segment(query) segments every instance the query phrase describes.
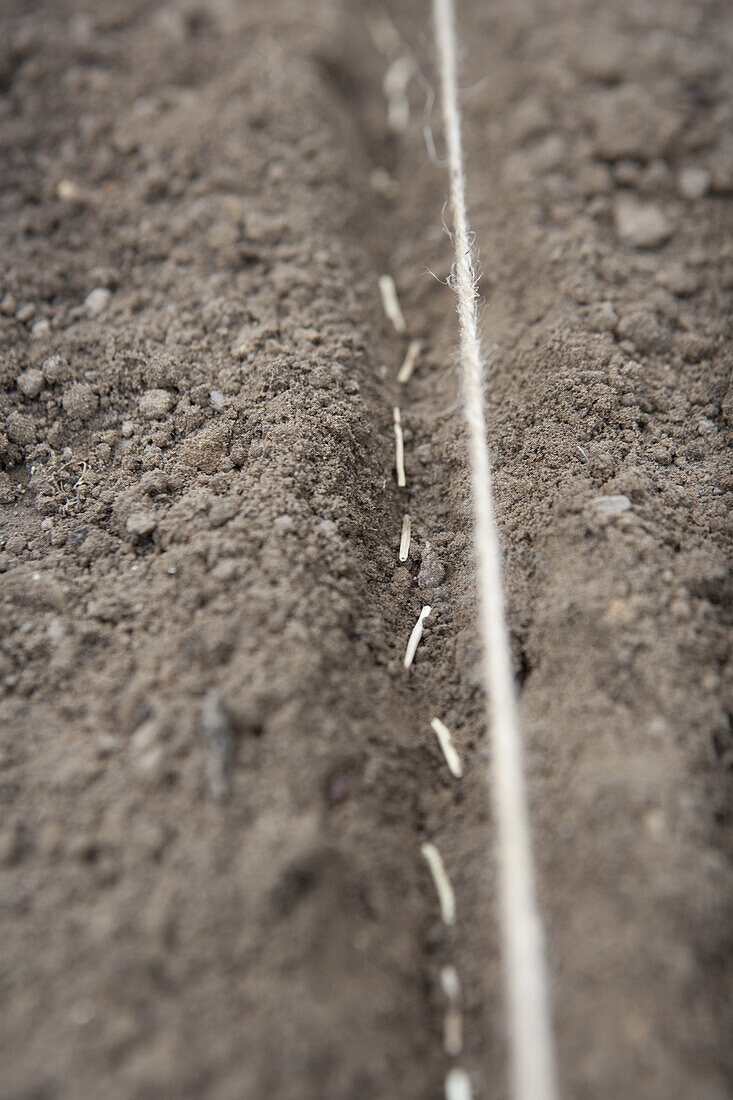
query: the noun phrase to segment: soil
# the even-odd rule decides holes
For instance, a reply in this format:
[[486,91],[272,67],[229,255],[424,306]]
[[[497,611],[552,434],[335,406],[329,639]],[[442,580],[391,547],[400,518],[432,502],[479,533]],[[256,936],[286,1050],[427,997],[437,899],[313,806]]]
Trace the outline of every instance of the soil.
[[[0,1061],[7,1100],[191,1098],[440,1098],[451,1058],[443,1051],[441,967],[454,964],[461,978],[465,1066],[478,1099],[506,1096],[502,975],[497,941],[487,745],[477,665],[469,493],[456,361],[450,242],[440,221],[446,188],[428,5],[237,0],[5,0],[0,51],[0,386],[2,648],[0,652]],[[730,506],[733,502],[731,343],[733,143],[733,10],[719,1],[460,0],[470,210],[481,252],[490,429],[543,916],[546,926],[563,1097],[721,1100],[733,1094],[731,971],[733,682]],[[410,57],[407,129],[389,127],[383,76],[403,53]],[[458,921],[444,926],[420,843],[438,846],[455,889]],[[453,780],[428,723],[437,714],[451,728],[466,774]],[[400,336],[384,317],[377,284],[393,274],[408,327]],[[401,667],[406,640],[424,604],[433,607],[412,670]],[[402,410],[408,487],[394,479],[393,405]],[[423,341],[414,376],[401,388],[394,380],[411,338]],[[403,512],[413,517],[410,557],[397,560]]]

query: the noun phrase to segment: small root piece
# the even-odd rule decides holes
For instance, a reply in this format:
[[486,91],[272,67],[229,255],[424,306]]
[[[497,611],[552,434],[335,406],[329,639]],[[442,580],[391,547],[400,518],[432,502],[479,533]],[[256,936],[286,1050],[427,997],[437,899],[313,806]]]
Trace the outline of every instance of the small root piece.
[[449,730],[439,718],[433,718],[431,722],[431,728],[434,730],[449,769],[455,778],[461,778],[463,775],[463,770],[461,762],[453,743],[451,734]]
[[445,870],[442,858],[436,846],[429,842],[421,844],[421,851],[431,871],[439,901],[442,919],[445,924],[451,926],[455,924],[456,916],[455,897],[452,885]]
[[404,438],[401,423],[401,415],[399,407],[394,407],[393,414],[396,453],[395,458],[395,466],[396,470],[398,487],[402,488],[406,486],[406,476],[404,462]]
[[399,302],[395,283],[393,277],[387,274],[379,276],[379,289],[385,314],[397,332],[401,334],[406,333],[406,323]]
[[409,669],[413,662],[416,651],[422,636],[424,620],[431,614],[431,607],[426,604],[422,609],[419,617],[410,635],[406,649],[404,660],[404,668]]
[[399,552],[399,561],[404,562],[408,560],[411,540],[411,519],[409,514],[405,514],[403,518],[401,537]]
[[422,342],[419,340],[412,340],[409,344],[403,363],[397,375],[397,382],[403,385],[409,381],[415,368],[419,354],[422,348]]

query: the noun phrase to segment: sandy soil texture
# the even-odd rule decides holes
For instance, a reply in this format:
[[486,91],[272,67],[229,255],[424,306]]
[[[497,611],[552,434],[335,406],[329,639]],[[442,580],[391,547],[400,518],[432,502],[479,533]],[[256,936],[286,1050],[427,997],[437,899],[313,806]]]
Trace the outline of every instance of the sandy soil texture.
[[[480,1100],[505,1097],[505,1031],[472,572],[470,499],[459,402],[450,246],[440,218],[446,192],[429,3],[318,0],[5,0],[0,37],[0,641],[0,1094],[4,1099],[439,1100],[448,1067],[440,968],[454,964],[462,982],[463,1065]],[[733,695],[731,540],[733,395],[730,311],[733,282],[733,9],[718,0],[459,0],[470,209],[481,253],[488,412],[543,913],[546,921],[563,1097],[579,1100],[725,1100],[733,1089],[731,986]],[[421,843],[439,849],[456,893],[456,925],[443,924]],[[408,331],[397,333],[381,310],[378,277],[394,276]],[[439,715],[450,728],[466,774],[452,778],[429,725]],[[433,607],[412,670],[401,667],[407,638],[424,604]],[[407,486],[396,485],[392,408],[401,407]],[[411,339],[422,344],[410,382],[395,381]],[[408,560],[397,558],[404,513],[413,521]]]

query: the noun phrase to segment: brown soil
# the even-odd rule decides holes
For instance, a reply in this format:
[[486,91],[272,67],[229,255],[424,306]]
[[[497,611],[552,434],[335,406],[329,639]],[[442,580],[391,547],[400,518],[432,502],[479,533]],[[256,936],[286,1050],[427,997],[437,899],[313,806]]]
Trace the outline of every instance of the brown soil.
[[[443,1087],[441,965],[455,963],[464,987],[465,1064],[480,1100],[505,1096],[504,1024],[470,550],[470,508],[455,361],[449,242],[441,226],[446,170],[426,156],[424,122],[441,150],[428,3],[391,4],[391,18],[418,64],[406,133],[388,132],[382,82],[392,45],[378,47],[381,5],[220,0],[5,0],[0,51],[2,494],[0,704],[1,1096],[9,1099],[198,1097],[216,1100],[438,1099]],[[731,1095],[731,792],[733,691],[731,541],[733,391],[730,376],[733,11],[718,1],[590,0],[460,2],[470,207],[483,259],[489,412],[543,912],[546,920],[564,1097],[721,1100]],[[419,843],[437,843],[457,892],[458,925],[443,926]],[[452,781],[428,725],[437,713],[452,727],[467,775]],[[409,331],[399,338],[382,316],[376,277],[395,275]],[[409,486],[394,482],[391,405],[401,403]],[[410,675],[400,665],[409,631],[424,602],[434,607]],[[402,390],[393,382],[410,336],[425,342],[414,378]],[[414,518],[409,562],[396,560],[404,509]],[[396,182],[386,193],[369,184],[378,168]],[[624,497],[614,515],[597,501]]]

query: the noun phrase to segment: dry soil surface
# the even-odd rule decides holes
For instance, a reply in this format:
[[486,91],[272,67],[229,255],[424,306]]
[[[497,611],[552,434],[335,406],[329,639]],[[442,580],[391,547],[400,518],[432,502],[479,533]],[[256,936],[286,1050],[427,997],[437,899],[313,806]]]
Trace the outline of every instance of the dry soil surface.
[[[504,1013],[496,931],[487,745],[477,667],[468,482],[456,363],[450,244],[440,217],[446,191],[429,4],[320,0],[3,0],[0,40],[0,443],[2,648],[0,652],[0,1094],[8,1100],[260,1100],[439,1100],[451,1058],[443,1051],[441,967],[454,963],[462,980],[463,1055],[478,1100],[506,1097]],[[717,0],[459,0],[469,199],[481,254],[490,428],[543,915],[546,923],[563,1097],[582,1100],[725,1100],[731,1093],[731,797],[733,682],[730,506],[733,500],[730,298],[733,287],[733,8]],[[420,844],[437,844],[455,888],[458,920],[444,926]],[[376,280],[385,272],[395,276],[408,331],[398,335],[382,314]],[[452,779],[428,723],[437,714],[452,728],[466,776]],[[401,667],[407,637],[423,604],[433,607],[412,672]],[[392,406],[402,407],[408,486],[395,484]],[[394,381],[410,338],[423,344],[411,382]],[[409,560],[397,558],[403,512],[413,517]]]

